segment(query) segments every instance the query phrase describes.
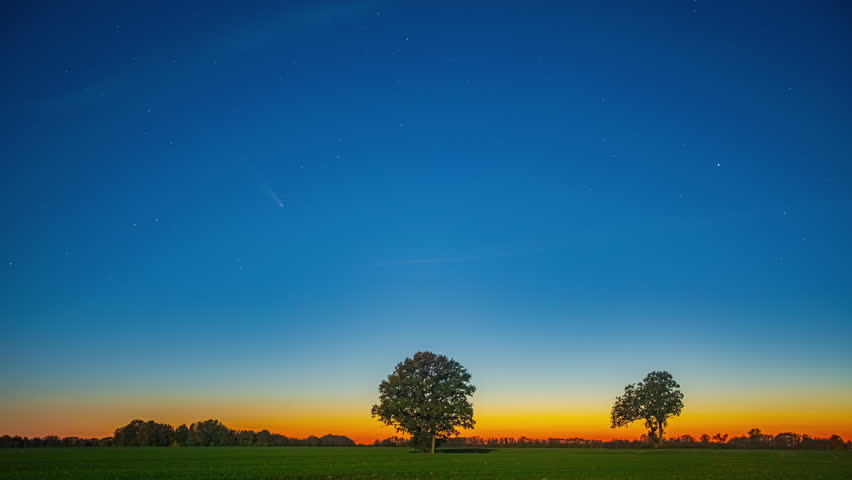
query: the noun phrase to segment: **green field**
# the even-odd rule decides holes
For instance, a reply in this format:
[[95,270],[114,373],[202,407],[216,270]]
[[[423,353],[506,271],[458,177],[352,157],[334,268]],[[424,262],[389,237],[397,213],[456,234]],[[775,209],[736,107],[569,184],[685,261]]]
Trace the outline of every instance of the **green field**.
[[439,453],[433,456],[398,448],[162,448],[82,448],[0,449],[0,479],[246,479],[330,479],[335,478],[398,479],[710,479],[852,479],[852,455],[847,452],[726,450],[661,450],[547,449],[499,449],[484,453]]

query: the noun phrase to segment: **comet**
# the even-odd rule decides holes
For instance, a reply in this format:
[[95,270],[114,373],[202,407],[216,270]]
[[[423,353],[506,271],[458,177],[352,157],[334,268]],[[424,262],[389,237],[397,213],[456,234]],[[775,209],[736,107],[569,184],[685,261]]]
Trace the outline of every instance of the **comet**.
[[284,204],[278,195],[271,188],[264,184],[263,186],[266,196],[270,198],[279,208],[283,208]]
[[265,196],[271,200],[278,208],[284,208],[284,203],[279,196],[269,185],[254,164],[249,163],[249,168],[252,172],[259,188]]

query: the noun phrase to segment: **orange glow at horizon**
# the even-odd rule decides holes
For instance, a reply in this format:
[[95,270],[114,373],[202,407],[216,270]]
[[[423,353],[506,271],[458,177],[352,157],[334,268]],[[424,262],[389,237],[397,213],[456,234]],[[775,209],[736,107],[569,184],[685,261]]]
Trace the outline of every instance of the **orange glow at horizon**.
[[[264,429],[290,437],[301,438],[328,434],[345,435],[359,443],[368,444],[376,440],[400,434],[369,416],[369,405],[335,408],[320,404],[310,410],[302,406],[260,405],[208,405],[204,406],[120,405],[87,404],[83,403],[57,405],[52,402],[37,402],[6,408],[0,417],[0,434],[35,436],[53,435],[87,437],[110,437],[115,429],[134,419],[153,420],[176,426],[215,417],[232,429],[260,431]],[[582,438],[595,440],[636,439],[644,433],[643,422],[636,422],[628,428],[609,429],[609,411],[607,407],[596,409],[587,408],[575,411],[541,410],[513,408],[479,408],[476,413],[477,426],[474,430],[462,431],[461,436],[551,438]],[[804,415],[792,411],[752,410],[735,412],[697,408],[687,409],[683,415],[671,419],[665,435],[669,438],[689,434],[696,438],[703,434],[727,433],[731,437],[744,435],[750,428],[756,427],[767,433],[794,432],[820,437],[836,434],[846,439],[852,439],[852,421],[847,419],[839,408],[825,409]]]

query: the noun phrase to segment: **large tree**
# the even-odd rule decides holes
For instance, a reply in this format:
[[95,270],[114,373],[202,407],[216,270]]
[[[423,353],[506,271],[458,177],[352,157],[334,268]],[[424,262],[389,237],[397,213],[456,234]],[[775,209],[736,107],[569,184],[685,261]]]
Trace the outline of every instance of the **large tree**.
[[442,355],[437,355],[431,352],[418,352],[411,358],[407,358],[396,366],[392,374],[379,385],[379,403],[372,407],[372,415],[388,425],[394,426],[397,430],[411,435],[415,446],[425,451],[435,452],[436,440],[459,434],[458,428],[469,429],[474,427],[473,408],[468,397],[472,396],[476,389],[470,382],[471,376],[461,364]]
[[623,395],[616,398],[611,414],[612,428],[625,426],[637,420],[645,419],[645,427],[649,429],[649,439],[655,441],[658,447],[662,447],[664,436],[664,429],[667,425],[668,417],[680,415],[683,407],[683,394],[679,391],[680,385],[674,381],[672,375],[664,371],[655,371],[648,374],[643,381],[636,384],[627,385]]
[[193,446],[229,446],[235,444],[236,433],[223,424],[218,420],[211,419],[194,423],[189,427],[189,444]]
[[114,443],[118,446],[167,446],[171,444],[174,438],[174,430],[170,425],[157,423],[152,420],[147,422],[138,419],[132,421],[127,425],[116,429],[114,433]]

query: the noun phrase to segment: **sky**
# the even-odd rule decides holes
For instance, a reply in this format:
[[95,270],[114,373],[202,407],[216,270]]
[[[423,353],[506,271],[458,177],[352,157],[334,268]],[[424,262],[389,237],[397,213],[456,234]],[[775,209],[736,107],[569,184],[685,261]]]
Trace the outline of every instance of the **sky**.
[[269,429],[290,436],[344,434],[364,443],[396,433],[369,416],[381,382],[403,358],[426,349],[453,357],[473,374],[476,428],[465,435],[546,437],[637,438],[644,428],[610,429],[609,412],[616,395],[654,369],[670,371],[685,394],[683,415],[669,422],[669,435],[789,431],[852,438],[852,44],[852,9],[846,2],[687,2],[240,2],[233,4],[95,2],[3,4],[0,50],[3,56],[0,272],[0,434],[105,436],[134,418],[180,424],[216,417],[234,429]]

